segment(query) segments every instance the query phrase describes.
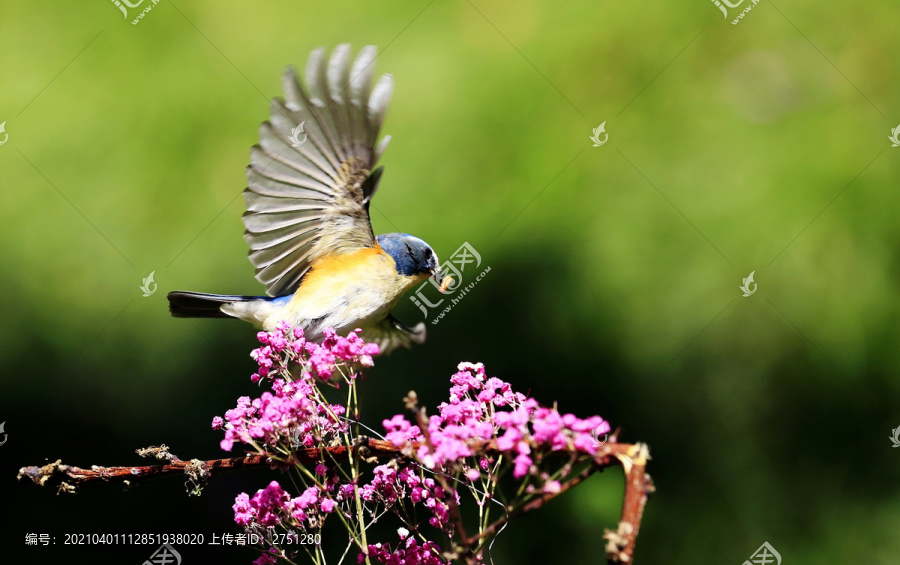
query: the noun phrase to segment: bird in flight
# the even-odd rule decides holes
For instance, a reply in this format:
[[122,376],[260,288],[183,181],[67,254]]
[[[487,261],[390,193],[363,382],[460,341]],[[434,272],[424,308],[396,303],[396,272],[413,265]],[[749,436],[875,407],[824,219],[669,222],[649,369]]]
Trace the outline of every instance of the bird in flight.
[[243,220],[250,261],[256,269],[255,278],[266,286],[265,296],[220,295],[176,290],[168,294],[170,313],[176,317],[215,318],[238,318],[270,332],[281,319],[303,329],[306,339],[322,340],[326,328],[332,327],[340,336],[361,327],[364,340],[377,343],[383,352],[425,340],[424,323],[408,329],[390,313],[407,290],[431,277],[445,290],[453,280],[442,275],[437,255],[425,241],[405,233],[374,234],[368,210],[381,178],[384,167],[374,168],[391,136],[376,140],[394,87],[391,75],[384,75],[372,86],[376,47],[365,46],[351,64],[350,45],[337,45],[327,61],[322,47],[311,52],[306,69],[306,89],[301,85],[295,69],[290,65],[282,78],[285,98],[272,100],[270,120],[260,124],[260,143],[252,148],[244,196],[247,208]]

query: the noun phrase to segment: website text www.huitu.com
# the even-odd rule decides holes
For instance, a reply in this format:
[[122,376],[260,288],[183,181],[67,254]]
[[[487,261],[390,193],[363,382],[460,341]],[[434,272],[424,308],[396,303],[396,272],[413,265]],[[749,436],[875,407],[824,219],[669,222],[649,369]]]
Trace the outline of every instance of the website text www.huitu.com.
[[138,14],[131,23],[136,26],[142,18],[158,4],[160,0],[151,0],[151,3]]
[[751,4],[746,7],[731,23],[736,26],[742,18],[757,4],[758,4],[759,0],[751,0]]
[[450,303],[430,322],[434,325],[438,324],[441,320],[455,305],[459,303],[468,292],[472,290],[477,283],[492,269],[489,266],[476,277],[474,282],[470,283],[459,292],[456,297],[450,299]]

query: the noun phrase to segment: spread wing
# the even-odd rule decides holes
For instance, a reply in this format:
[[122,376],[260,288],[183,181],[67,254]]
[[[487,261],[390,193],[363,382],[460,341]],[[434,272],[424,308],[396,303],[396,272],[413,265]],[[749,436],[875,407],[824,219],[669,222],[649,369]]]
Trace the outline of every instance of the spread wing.
[[372,89],[372,79],[377,48],[365,46],[351,64],[350,45],[344,44],[335,48],[327,62],[322,47],[311,53],[306,70],[307,92],[301,85],[294,68],[287,67],[283,80],[285,100],[273,99],[270,120],[260,124],[260,143],[251,149],[251,163],[247,170],[248,186],[244,192],[247,210],[243,217],[246,240],[250,247],[249,258],[256,269],[256,278],[265,285],[268,296],[280,296],[294,292],[312,263],[320,257],[374,246],[375,241],[368,212],[369,202],[377,187],[382,168],[373,172],[373,168],[390,138],[386,136],[376,147],[376,141],[393,89],[392,76],[384,74]]
[[420,322],[413,328],[407,327],[390,314],[384,319],[377,323],[362,328],[361,337],[366,341],[378,344],[381,353],[387,353],[399,347],[409,348],[413,343],[420,344],[424,342],[426,335],[425,324]]

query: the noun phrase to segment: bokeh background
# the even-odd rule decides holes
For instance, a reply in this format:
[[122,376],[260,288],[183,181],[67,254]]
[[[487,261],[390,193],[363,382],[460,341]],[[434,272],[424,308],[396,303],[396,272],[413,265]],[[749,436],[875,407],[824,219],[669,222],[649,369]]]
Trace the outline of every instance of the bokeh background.
[[[379,359],[367,382],[364,413],[371,423],[402,410],[402,396],[413,387],[430,407],[445,399],[449,376],[460,360],[482,361],[493,374],[565,411],[605,416],[627,441],[649,442],[656,485],[638,541],[636,563],[742,563],[766,540],[791,564],[900,563],[900,454],[888,438],[900,422],[900,261],[900,152],[887,138],[900,119],[900,4],[884,0],[859,4],[800,0],[761,1],[735,26],[710,2],[541,2],[526,0],[234,3],[161,0],[137,25],[123,15],[111,1],[4,3],[0,20],[0,117],[10,138],[0,149],[0,348],[0,415],[9,438],[0,448],[1,560],[19,563],[141,563],[156,548],[62,547],[66,532],[235,532],[230,507],[237,491],[257,489],[276,476],[270,470],[220,476],[197,498],[187,498],[179,478],[151,481],[131,490],[93,484],[71,497],[15,481],[17,468],[59,458],[70,464],[141,464],[133,449],[165,441],[182,459],[222,457],[210,420],[250,392],[254,330],[238,321],[170,319],[164,293],[173,289],[259,294],[242,238],[244,168],[286,63],[304,64],[310,49],[344,42],[381,47],[376,71],[393,73],[397,86],[384,130],[394,138],[382,162],[387,170],[372,213],[375,230],[417,233],[445,257],[467,240],[492,270],[430,333],[426,345]],[[612,469],[506,529],[495,544],[494,563],[594,563],[602,561],[602,531],[616,526],[622,495],[621,473]],[[184,562],[250,563],[255,552],[205,547],[183,550]],[[31,532],[57,535],[54,547],[25,547],[24,535]],[[609,141],[596,149],[587,138],[605,120]],[[152,270],[159,290],[145,299],[138,287]],[[423,315],[405,299],[398,315],[411,324]],[[738,287],[752,270],[759,290],[745,298]]]

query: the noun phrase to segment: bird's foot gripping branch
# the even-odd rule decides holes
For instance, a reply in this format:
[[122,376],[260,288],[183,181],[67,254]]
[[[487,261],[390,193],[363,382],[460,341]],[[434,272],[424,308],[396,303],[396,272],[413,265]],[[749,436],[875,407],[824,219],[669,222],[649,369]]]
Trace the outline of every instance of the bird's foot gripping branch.
[[[254,494],[238,493],[233,507],[235,523],[264,542],[255,564],[296,563],[305,559],[313,563],[419,564],[480,563],[488,562],[492,541],[513,517],[540,508],[545,502],[566,492],[603,468],[619,464],[626,474],[622,519],[616,529],[605,533],[609,563],[631,563],[644,505],[653,486],[645,470],[649,452],[644,444],[622,444],[612,435],[603,444],[596,439],[611,429],[599,415],[583,419],[542,406],[496,377],[487,378],[482,364],[461,363],[451,379],[450,398],[430,417],[411,391],[405,400],[409,416],[397,415],[382,423],[385,433],[382,439],[367,437],[380,434],[360,423],[357,386],[361,368],[371,366],[378,346],[364,342],[355,332],[342,338],[330,330],[321,344],[305,341],[302,332],[283,323],[273,332],[258,334],[262,346],[251,353],[260,367],[251,380],[269,389],[258,398],[240,397],[236,407],[213,419],[212,426],[224,432],[221,448],[233,452],[239,444],[247,453],[238,457],[206,461],[182,461],[164,447],[139,450],[139,454],[165,460],[165,464],[140,467],[93,467],[85,469],[55,463],[21,469],[19,476],[43,485],[52,483],[71,493],[79,483],[95,480],[132,482],[164,474],[185,473],[189,490],[197,495],[211,475],[226,469],[266,466],[291,474],[286,480],[274,480]],[[326,554],[319,541],[325,526],[345,529],[347,543],[333,556]]]

